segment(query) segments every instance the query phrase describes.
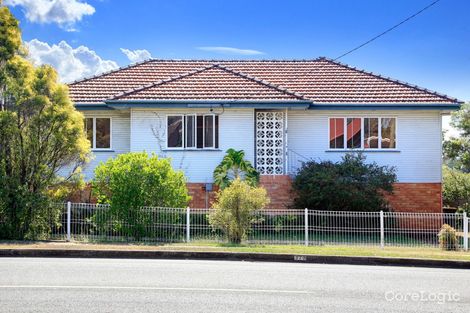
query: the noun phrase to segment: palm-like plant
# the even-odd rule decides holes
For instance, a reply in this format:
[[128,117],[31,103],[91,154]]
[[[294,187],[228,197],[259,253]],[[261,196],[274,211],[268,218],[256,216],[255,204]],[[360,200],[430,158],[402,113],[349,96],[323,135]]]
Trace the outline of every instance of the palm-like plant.
[[238,178],[245,181],[247,183],[252,186],[257,186],[259,182],[259,174],[249,161],[244,159],[246,153],[242,150],[236,150],[231,148],[226,151],[226,154],[221,162],[215,169],[213,175],[215,184],[219,186],[219,188],[223,189],[229,186],[232,181]]

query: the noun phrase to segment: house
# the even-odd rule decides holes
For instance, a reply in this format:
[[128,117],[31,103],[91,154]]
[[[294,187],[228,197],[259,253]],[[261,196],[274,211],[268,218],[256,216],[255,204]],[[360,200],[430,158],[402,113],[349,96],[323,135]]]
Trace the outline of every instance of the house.
[[309,60],[150,60],[69,84],[70,94],[76,108],[85,114],[87,135],[92,143],[94,159],[84,167],[85,178],[90,179],[97,164],[121,153],[140,151],[154,152],[162,156],[171,157],[173,166],[184,171],[188,179],[188,187],[193,198],[192,207],[205,207],[213,195],[212,174],[228,148],[242,149],[261,174],[261,184],[266,187],[272,201],[272,207],[283,208],[292,200],[290,189],[291,176],[306,159],[339,161],[346,152],[363,151],[369,161],[375,161],[379,164],[396,166],[398,178],[394,194],[388,198],[394,210],[407,211],[441,212],[442,116],[460,107],[460,101],[425,89],[358,69],[324,58]]

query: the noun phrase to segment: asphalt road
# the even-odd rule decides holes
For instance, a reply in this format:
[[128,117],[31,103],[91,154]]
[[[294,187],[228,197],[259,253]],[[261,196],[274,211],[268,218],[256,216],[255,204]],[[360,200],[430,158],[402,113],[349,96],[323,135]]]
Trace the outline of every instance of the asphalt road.
[[0,312],[178,312],[401,312],[470,312],[470,271],[463,270],[332,265],[236,262],[228,261],[76,259],[8,258],[0,258]]

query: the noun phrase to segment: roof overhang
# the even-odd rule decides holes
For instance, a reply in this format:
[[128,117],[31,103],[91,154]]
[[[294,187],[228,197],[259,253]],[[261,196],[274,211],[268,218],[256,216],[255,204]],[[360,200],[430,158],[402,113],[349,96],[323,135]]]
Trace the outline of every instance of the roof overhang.
[[322,104],[314,103],[308,109],[315,110],[457,110],[461,108],[461,103],[352,103],[348,104],[342,103],[328,103]]
[[288,108],[293,109],[308,109],[313,102],[306,100],[232,100],[109,100],[105,102],[107,106],[114,109],[143,108],[214,108],[218,107],[231,108],[245,108],[268,109]]

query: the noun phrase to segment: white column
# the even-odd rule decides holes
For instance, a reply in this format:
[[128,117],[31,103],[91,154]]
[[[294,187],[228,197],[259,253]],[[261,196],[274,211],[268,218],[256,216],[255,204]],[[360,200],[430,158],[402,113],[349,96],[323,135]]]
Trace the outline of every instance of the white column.
[[305,218],[304,216],[305,222],[305,246],[308,246],[309,245],[308,230],[308,210],[309,209],[305,208]]
[[190,209],[191,208],[187,207],[186,212],[186,242],[190,242]]
[[66,228],[67,234],[66,239],[69,243],[71,240],[71,203],[69,200],[67,203],[67,230]]
[[383,211],[380,211],[380,244],[381,248],[384,248],[384,215]]
[[468,233],[469,219],[466,212],[464,212],[463,215],[463,234],[464,238],[463,239],[464,251],[468,251]]

